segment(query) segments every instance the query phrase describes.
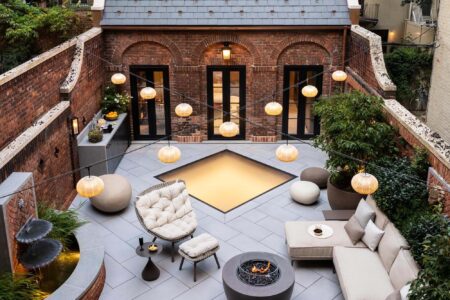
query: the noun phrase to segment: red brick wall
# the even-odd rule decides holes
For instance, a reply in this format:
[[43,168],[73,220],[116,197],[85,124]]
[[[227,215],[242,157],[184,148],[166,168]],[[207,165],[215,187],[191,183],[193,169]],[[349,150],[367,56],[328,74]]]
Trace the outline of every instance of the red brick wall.
[[106,275],[106,272],[104,264],[103,264],[102,268],[101,266],[100,272],[96,280],[87,292],[82,296],[81,300],[95,300],[99,299],[104,287]]
[[61,100],[59,91],[60,85],[67,76],[72,60],[74,52],[74,45],[68,49],[51,58],[0,86],[0,125],[0,149],[10,142],[19,134],[30,126],[37,118],[45,113]]
[[[116,66],[110,66],[106,77],[108,81],[113,71],[121,70],[120,64],[128,78],[125,89],[129,90],[129,65],[169,65],[170,81],[170,88],[206,103],[206,65],[246,65],[246,84],[247,116],[250,120],[246,127],[246,136],[248,140],[252,134],[263,135],[271,132],[258,132],[252,123],[273,125],[275,118],[268,118],[264,113],[264,106],[267,101],[256,103],[260,99],[277,90],[281,94],[283,80],[283,68],[285,64],[300,65],[306,64],[313,65],[324,65],[324,70],[328,70],[330,63],[335,68],[342,64],[342,54],[343,30],[291,31],[236,31],[232,32],[196,31],[126,31],[111,30],[104,32],[105,50],[105,58],[113,62]],[[192,103],[194,110],[192,122],[202,125],[202,134],[206,133],[206,105]],[[232,59],[228,62],[223,62],[220,51],[224,42],[231,42],[232,52]],[[323,83],[323,90],[326,94],[330,89],[330,73],[325,73]],[[171,93],[171,112],[180,101],[180,98]],[[177,119],[172,119],[173,126],[172,131],[176,131]],[[277,124],[281,129],[281,118]],[[171,118],[177,118],[173,112]],[[281,95],[276,100],[282,101]]]
[[[36,204],[33,190],[29,189],[12,196],[6,207],[6,221],[8,225],[9,244],[10,244],[12,263],[13,267],[13,271],[18,270],[19,264],[18,258],[19,246],[15,238],[16,235],[20,229],[26,222],[28,218],[32,216],[36,218]],[[23,190],[32,186],[33,182],[31,177],[30,180],[23,186]],[[19,209],[19,203],[20,198],[24,200],[24,205],[22,209]]]

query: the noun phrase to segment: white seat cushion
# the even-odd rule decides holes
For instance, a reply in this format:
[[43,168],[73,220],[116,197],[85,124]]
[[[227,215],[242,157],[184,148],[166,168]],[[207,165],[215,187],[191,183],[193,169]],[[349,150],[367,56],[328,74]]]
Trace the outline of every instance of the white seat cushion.
[[345,300],[385,300],[394,290],[389,277],[377,253],[365,248],[351,248],[338,246],[334,248],[333,255],[333,261],[339,280]]
[[218,248],[219,244],[218,240],[207,233],[203,233],[198,236],[191,239],[183,243],[179,246],[180,250],[187,254],[190,257],[195,258],[200,256],[214,249]]
[[136,208],[144,223],[147,229],[167,239],[172,240],[183,237],[189,234],[197,227],[197,223],[195,213],[192,208],[189,198],[188,192],[185,187],[184,183],[179,182],[158,190],[151,191],[147,194],[138,197],[136,204]]
[[[344,228],[346,221],[290,221],[285,223],[286,240],[288,245],[288,252],[291,258],[295,260],[331,260],[333,257],[333,247],[337,246],[360,247],[367,248],[360,240],[354,246]],[[320,223],[330,226],[333,230],[333,234],[331,237],[324,239],[320,239],[312,236],[307,232],[307,228],[311,225]]]

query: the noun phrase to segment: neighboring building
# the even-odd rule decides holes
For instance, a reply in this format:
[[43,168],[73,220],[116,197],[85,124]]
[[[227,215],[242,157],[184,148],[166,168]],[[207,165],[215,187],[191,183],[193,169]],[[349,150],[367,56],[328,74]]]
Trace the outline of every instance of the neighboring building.
[[434,42],[435,28],[438,12],[439,0],[432,0],[429,5],[422,8],[414,3],[409,3],[402,5],[403,0],[360,0],[361,6],[361,19],[360,24],[365,27],[378,34],[382,37],[382,41],[386,43],[401,43],[411,41],[415,44],[430,44]]
[[[331,77],[332,71],[343,68],[346,48],[346,38],[351,25],[349,3],[345,0],[252,1],[227,0],[217,1],[136,1],[106,0],[100,25],[104,29],[105,57],[118,67],[109,68],[110,74],[121,70],[128,78],[126,89],[133,95],[132,111],[134,139],[155,139],[168,135],[176,129],[180,121],[171,110],[184,99],[175,91],[215,108],[224,109],[224,113],[220,114],[197,103],[190,102],[194,107],[193,123],[198,125],[196,130],[209,139],[221,139],[218,128],[222,122],[232,120],[240,125],[239,139],[250,139],[255,136],[274,134],[269,129],[275,126],[275,118],[268,119],[264,112],[264,104],[272,99],[266,97],[277,91],[276,101],[283,102],[284,113],[278,125],[286,133],[302,138],[309,138],[319,133],[319,122],[313,118],[312,105],[315,99],[302,97],[301,90],[306,84],[305,80],[319,88],[319,96],[328,94],[335,89]],[[147,103],[141,99],[138,92],[146,83],[130,73],[154,82],[158,93],[156,101]],[[228,45],[231,49],[231,59],[223,60],[222,49]],[[263,122],[268,124],[269,130],[263,130],[251,124]],[[300,82],[300,86],[281,92],[285,88]],[[237,116],[250,118],[249,122],[240,121]],[[171,91],[162,91],[170,86]]]
[[431,86],[427,110],[427,123],[432,129],[436,131],[448,142],[450,142],[450,78],[449,74],[450,66],[450,1],[441,1],[440,8],[440,13],[438,21],[438,28],[431,81]]

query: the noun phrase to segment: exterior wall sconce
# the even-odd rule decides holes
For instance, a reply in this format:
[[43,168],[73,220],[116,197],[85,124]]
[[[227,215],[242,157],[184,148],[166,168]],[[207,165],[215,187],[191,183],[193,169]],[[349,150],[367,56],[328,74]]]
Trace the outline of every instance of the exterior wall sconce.
[[73,136],[75,136],[79,134],[79,121],[77,117],[73,117],[70,121],[72,133]]
[[231,47],[230,47],[228,42],[226,42],[225,44],[224,42],[224,47],[222,49],[222,54],[223,60],[227,61],[231,59]]

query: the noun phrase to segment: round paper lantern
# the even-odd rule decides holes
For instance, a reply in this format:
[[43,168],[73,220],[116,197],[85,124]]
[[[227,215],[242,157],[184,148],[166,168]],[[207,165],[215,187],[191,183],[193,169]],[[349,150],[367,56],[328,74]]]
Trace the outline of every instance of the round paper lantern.
[[347,79],[347,75],[346,72],[339,70],[336,71],[332,73],[332,78],[334,81],[341,82],[345,81]]
[[165,146],[160,149],[158,153],[158,157],[161,162],[166,163],[173,163],[179,160],[181,156],[181,151],[177,147],[169,145],[170,146]]
[[157,94],[155,89],[151,87],[146,87],[142,89],[141,88],[140,95],[144,100],[150,100],[155,98]]
[[292,145],[286,144],[282,145],[280,145],[276,150],[276,156],[278,160],[285,162],[291,162],[296,160],[298,156],[298,152],[297,148]]
[[102,193],[104,189],[104,183],[102,179],[96,176],[93,176],[89,175],[84,177],[79,180],[76,186],[76,190],[79,195],[83,197],[88,198],[94,197]]
[[188,117],[192,114],[193,110],[192,106],[187,103],[181,103],[176,106],[175,111],[176,115],[180,117]]
[[114,73],[111,78],[111,82],[116,85],[124,84],[126,81],[126,76],[124,74],[120,73]]
[[378,181],[375,176],[372,175],[368,173],[359,173],[355,175],[354,175],[351,181],[351,185],[352,187],[357,193],[365,195],[373,194],[378,188]]
[[306,97],[313,98],[311,97],[316,97],[318,94],[318,90],[315,86],[309,85],[308,85],[302,88],[302,95]]
[[274,116],[280,115],[282,112],[283,108],[281,104],[277,102],[273,101],[274,102],[270,102],[265,105],[265,111],[267,115]]
[[225,122],[220,125],[219,130],[220,134],[224,137],[234,137],[239,133],[239,129],[238,125],[233,122]]

